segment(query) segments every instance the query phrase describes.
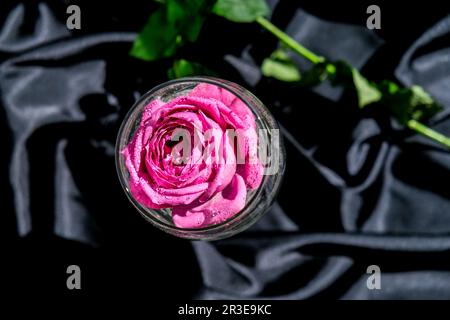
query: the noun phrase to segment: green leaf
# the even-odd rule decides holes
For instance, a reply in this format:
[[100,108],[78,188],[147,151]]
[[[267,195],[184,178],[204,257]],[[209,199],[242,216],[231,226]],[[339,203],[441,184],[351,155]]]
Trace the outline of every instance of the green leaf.
[[169,79],[174,79],[184,77],[202,75],[213,76],[217,76],[214,72],[202,65],[198,63],[189,61],[184,59],[174,60],[173,66],[169,69],[167,74]]
[[411,104],[412,108],[411,113],[411,118],[417,120],[426,119],[431,117],[437,113],[442,110],[442,106],[438,105],[428,93],[424,91],[422,87],[415,85],[410,88],[412,93],[411,100]]
[[330,79],[334,85],[341,85],[345,87],[349,87],[354,89],[358,98],[358,107],[363,108],[370,104],[377,102],[382,98],[382,94],[376,85],[370,82],[364,77],[361,74],[358,70],[347,63],[342,61],[338,61],[333,63],[329,62],[327,64],[327,71],[329,75]]
[[392,81],[384,80],[378,84],[378,87],[381,92],[382,92],[383,96],[392,95],[396,94],[400,89],[398,85]]
[[375,102],[379,101],[382,97],[381,93],[376,86],[370,83],[367,79],[363,77],[357,69],[353,68],[352,69],[353,82],[357,92],[358,98],[358,104],[361,109],[368,105]]
[[255,21],[257,17],[263,16],[267,16],[270,14],[270,10],[265,0],[217,0],[217,1],[212,10],[212,12],[216,14],[234,22],[247,23]]
[[290,82],[294,82],[299,81],[301,77],[299,72],[296,66],[292,65],[269,58],[267,58],[263,61],[262,68],[262,73],[267,77],[272,77],[277,79],[281,81]]
[[321,83],[327,79],[329,75],[329,73],[327,69],[328,67],[328,63],[322,62],[320,63],[314,64],[312,68],[307,71],[303,73],[300,83],[305,86],[315,86]]
[[410,88],[399,88],[397,84],[389,81],[384,81],[378,86],[383,95],[382,104],[386,106],[400,123],[405,124],[411,119],[419,121],[428,119],[443,109],[442,107],[434,101],[432,97],[419,86],[413,86]]
[[295,82],[301,80],[301,75],[298,68],[289,56],[282,49],[278,49],[268,58],[265,59],[261,67],[261,70],[264,76],[268,77],[272,77],[277,79],[281,81],[290,82]]
[[167,8],[168,23],[175,25],[180,34],[187,40],[194,43],[197,39],[203,25],[206,16],[209,12],[210,7],[214,1],[210,0],[169,0],[166,2]]
[[206,15],[214,0],[166,0],[150,17],[142,30],[136,39],[130,52],[130,55],[148,61],[152,61],[172,56],[176,53],[177,49],[183,45],[186,41],[192,42],[196,41],[201,30]]
[[181,43],[181,38],[179,37],[179,33],[175,25],[168,22],[166,11],[166,7],[162,6],[151,15],[144,28],[137,37],[130,52],[130,55],[148,61],[156,60],[165,57],[173,56]]

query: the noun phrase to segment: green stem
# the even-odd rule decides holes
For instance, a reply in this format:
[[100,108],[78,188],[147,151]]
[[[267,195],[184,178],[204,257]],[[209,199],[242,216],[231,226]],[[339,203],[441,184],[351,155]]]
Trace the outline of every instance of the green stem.
[[275,36],[283,43],[296,53],[304,57],[310,61],[315,64],[325,61],[325,58],[317,55],[312,52],[308,49],[300,44],[281,30],[274,25],[269,21],[263,17],[256,18],[256,22],[260,24],[264,28],[270,32]]
[[[270,32],[289,48],[298,54],[304,57],[310,61],[315,64],[320,63],[325,61],[325,58],[317,55],[296,41],[274,25],[269,21],[263,17],[258,17],[256,20],[262,27]],[[430,128],[415,120],[410,120],[407,122],[407,126],[418,133],[423,135],[449,148],[450,148],[450,138],[444,135],[437,132]]]
[[444,145],[449,148],[450,148],[450,138],[449,138],[442,134],[438,132],[437,132],[430,128],[415,120],[410,120],[407,122],[407,126],[411,129],[435,141]]

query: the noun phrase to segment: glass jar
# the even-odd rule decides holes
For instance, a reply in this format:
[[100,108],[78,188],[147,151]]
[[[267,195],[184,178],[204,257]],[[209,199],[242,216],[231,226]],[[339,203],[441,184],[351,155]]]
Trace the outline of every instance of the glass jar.
[[[251,93],[239,85],[225,80],[208,77],[190,77],[169,81],[154,88],[141,97],[127,114],[119,130],[116,146],[116,166],[120,182],[128,198],[138,211],[146,220],[162,230],[178,237],[199,240],[216,240],[231,236],[246,229],[258,220],[269,208],[273,202],[279,188],[285,168],[285,152],[280,131],[276,121],[266,107]],[[164,108],[175,101],[180,101],[181,106],[184,102],[179,98],[189,96],[205,87],[209,89],[200,97],[215,101],[208,94],[217,95],[213,92],[221,92],[223,97],[228,97],[228,101],[219,101],[221,106],[232,100],[234,107],[236,100],[230,98],[230,94],[243,103],[238,111],[250,110],[257,135],[257,162],[261,164],[262,174],[256,187],[246,189],[245,202],[242,209],[223,220],[201,226],[200,218],[205,219],[205,214],[212,211],[201,211],[198,226],[177,225],[174,213],[180,211],[178,204],[172,206],[165,204],[158,199],[152,199],[155,190],[163,190],[167,195],[161,199],[170,199],[177,203],[182,200],[173,195],[178,194],[178,190],[159,189],[158,181],[148,176],[160,174],[164,175],[177,169],[170,168],[163,174],[165,164],[155,164],[159,168],[149,167],[149,163],[158,151],[148,150],[151,146],[150,141],[160,141],[151,139],[152,135],[156,136],[158,129],[154,123],[150,133],[143,133],[144,139],[134,140],[136,135],[145,131],[138,128],[149,121],[146,117],[152,114],[156,116],[158,107]],[[145,189],[139,190],[143,177],[149,180],[153,188],[149,194]],[[196,117],[205,115],[190,105],[180,111],[197,112]],[[232,192],[225,195],[216,195],[220,192],[211,194],[210,198],[217,196],[226,201],[235,201],[227,199]],[[158,119],[159,123],[169,126],[169,116]],[[235,114],[219,116],[232,123]],[[210,201],[201,196],[192,203]],[[241,177],[233,176],[233,183],[243,181]],[[241,113],[236,121],[248,119]],[[229,181],[229,187],[225,186],[225,191],[234,188]],[[195,207],[189,211],[189,215],[199,210]],[[183,203],[180,210],[188,210]],[[236,156],[240,150],[236,147],[234,151]],[[144,141],[142,145],[138,145],[135,141]],[[252,143],[248,143],[245,148],[251,148]],[[234,202],[229,202],[229,208],[234,206]],[[209,218],[214,222],[213,213]],[[139,168],[144,173],[137,173]],[[219,184],[218,190],[224,187]],[[168,187],[164,180],[164,188]],[[193,207],[193,203],[185,205]],[[224,211],[228,205],[223,205]],[[190,124],[179,120],[180,123]],[[160,131],[168,130],[164,127]],[[198,189],[199,185],[192,187]],[[242,188],[237,188],[243,192]]]

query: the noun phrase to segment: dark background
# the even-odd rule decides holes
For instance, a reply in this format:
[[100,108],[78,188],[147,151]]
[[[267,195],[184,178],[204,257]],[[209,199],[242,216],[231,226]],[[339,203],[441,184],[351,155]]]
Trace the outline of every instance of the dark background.
[[[198,43],[187,45],[177,56],[205,64],[223,77],[247,87],[265,103],[283,126],[288,160],[284,182],[277,201],[269,213],[251,229],[232,238],[212,243],[192,242],[167,235],[146,223],[129,203],[119,184],[114,165],[114,145],[118,128],[125,114],[137,98],[157,84],[165,81],[172,59],[150,63],[137,60],[127,55],[133,40],[156,5],[151,1],[117,2],[83,1],[0,1],[0,134],[2,145],[0,170],[1,196],[1,231],[6,237],[2,262],[7,289],[22,292],[44,291],[71,294],[138,294],[150,298],[177,298],[238,299],[243,298],[450,299],[450,152],[402,128],[382,110],[354,110],[352,95],[326,85],[311,90],[261,77],[257,67],[277,46],[277,40],[255,24],[234,24],[214,16],[207,19]],[[416,5],[406,1],[315,1],[271,1],[273,22],[316,52],[333,59],[347,59],[371,80],[396,79],[405,85],[420,84],[445,106],[445,110],[431,121],[432,127],[450,136],[450,5],[442,1],[428,1]],[[82,272],[82,290],[75,292],[66,289],[66,267],[71,264],[80,265]],[[382,29],[375,32],[366,29],[366,7],[377,3],[381,8]],[[69,31],[65,26],[67,5],[74,3],[81,7],[81,30]],[[367,267],[373,264],[380,266],[382,273],[382,290],[366,289]],[[295,58],[301,68],[308,67],[302,59]]]

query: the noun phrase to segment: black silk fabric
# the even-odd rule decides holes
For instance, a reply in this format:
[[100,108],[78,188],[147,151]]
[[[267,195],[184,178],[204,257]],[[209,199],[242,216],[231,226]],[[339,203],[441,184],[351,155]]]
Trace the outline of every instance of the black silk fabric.
[[[21,291],[45,288],[52,291],[65,290],[66,266],[78,264],[82,271],[82,292],[136,292],[148,298],[241,299],[294,299],[317,298],[344,299],[450,299],[450,151],[401,127],[381,110],[355,110],[351,95],[325,84],[311,90],[261,77],[258,66],[277,46],[277,40],[254,24],[236,25],[214,16],[208,19],[197,44],[189,44],[179,52],[180,57],[204,63],[223,77],[247,87],[267,105],[281,125],[287,153],[287,170],[277,201],[268,213],[250,229],[229,239],[213,242],[193,242],[172,237],[146,223],[128,201],[118,182],[114,161],[115,138],[124,115],[139,97],[154,86],[165,81],[170,59],[149,63],[130,58],[128,52],[135,37],[156,5],[150,1],[93,4],[97,1],[75,2],[81,7],[81,30],[68,30],[66,8],[73,2],[0,1],[0,82],[2,233],[7,235],[6,276],[12,287]],[[450,10],[440,5],[415,8],[382,4],[382,30],[376,32],[365,29],[366,7],[363,3],[341,5],[320,1],[270,1],[273,10],[272,21],[317,53],[331,58],[348,60],[372,80],[395,79],[405,85],[420,84],[443,105],[445,110],[430,121],[430,126],[450,137]],[[381,290],[369,290],[367,268],[375,264],[381,269]],[[301,69],[309,67],[303,59],[294,57]]]

